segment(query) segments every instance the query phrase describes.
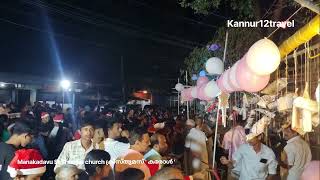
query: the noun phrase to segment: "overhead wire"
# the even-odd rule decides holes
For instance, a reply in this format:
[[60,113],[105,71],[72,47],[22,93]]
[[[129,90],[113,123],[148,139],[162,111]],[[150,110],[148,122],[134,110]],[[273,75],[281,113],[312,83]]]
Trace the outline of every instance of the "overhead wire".
[[[302,6],[294,12],[290,17],[285,20],[286,21],[290,20],[293,16],[299,12],[303,7]],[[270,38],[280,27],[280,26],[276,28],[273,32],[269,34],[267,38]]]
[[[39,7],[48,9],[48,10],[68,17],[71,18],[85,22],[99,27],[104,27],[108,26],[114,28],[122,30],[125,30],[121,27],[113,25],[115,24],[107,23],[102,20],[98,20],[96,17],[95,20],[91,17],[89,18],[82,15],[73,11],[69,11],[60,7],[59,8],[55,7],[51,4],[47,4],[47,6],[44,2],[40,1],[37,1],[23,0],[25,3],[33,5]],[[194,46],[204,46],[203,44],[199,44],[199,43],[186,40],[170,35],[164,34],[165,33],[151,32],[149,31],[144,28],[141,28],[138,26],[127,23],[126,23],[103,16],[103,18],[113,22],[113,23],[117,23],[123,26],[128,26],[131,30],[131,34],[133,30],[135,34],[139,33],[139,31],[143,33],[140,33],[141,36],[152,38],[154,41],[155,37],[154,35],[163,36],[162,39],[164,39],[163,37],[167,38],[167,40],[174,40],[175,44],[177,41],[181,43],[185,46],[192,46],[188,48],[192,50]],[[126,27],[125,31],[129,32],[128,31],[128,29]],[[145,33],[149,33],[151,35],[149,35]],[[154,37],[149,37],[152,36]]]

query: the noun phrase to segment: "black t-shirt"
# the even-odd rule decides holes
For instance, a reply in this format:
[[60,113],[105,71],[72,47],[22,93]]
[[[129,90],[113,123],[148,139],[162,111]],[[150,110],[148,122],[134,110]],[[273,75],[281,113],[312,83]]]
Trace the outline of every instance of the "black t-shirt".
[[7,171],[8,165],[9,165],[11,161],[14,157],[16,149],[13,145],[7,144],[3,142],[0,142],[0,180],[11,180],[10,174]]

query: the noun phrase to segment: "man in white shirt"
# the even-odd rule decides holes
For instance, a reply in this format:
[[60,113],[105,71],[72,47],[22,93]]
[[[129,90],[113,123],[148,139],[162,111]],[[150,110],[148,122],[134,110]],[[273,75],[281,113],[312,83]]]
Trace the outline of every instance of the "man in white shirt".
[[93,145],[92,140],[94,133],[94,126],[89,122],[83,122],[81,126],[80,133],[81,131],[81,139],[69,142],[68,142],[64,145],[63,149],[58,158],[55,166],[54,168],[55,172],[57,168],[65,164],[72,164],[76,165],[79,169],[85,170],[84,161],[86,154],[92,150],[93,149]]
[[130,148],[130,144],[128,143],[124,143],[114,140],[120,136],[122,130],[121,128],[121,124],[115,120],[111,120],[108,125],[108,138],[105,139],[104,143],[105,147],[105,151],[107,151],[110,155],[111,158],[109,163],[112,169],[114,168],[115,161],[118,157],[122,156],[127,153],[128,149]]
[[[187,152],[191,153],[192,157],[191,156],[192,169],[188,164],[186,168],[191,171],[189,173],[188,171],[188,176],[197,172],[201,172],[201,171],[209,168],[209,164],[207,146],[207,137],[205,133],[198,127],[195,127],[196,124],[195,124],[194,120],[188,119],[186,123],[186,125],[190,128],[191,128],[186,138],[185,143],[186,152],[185,156],[188,156]],[[206,173],[204,179],[206,180],[210,180],[210,176]]]
[[263,180],[265,179],[270,180],[276,173],[277,167],[277,163],[274,152],[270,148],[265,145],[261,143],[261,135],[252,133],[247,136],[247,140],[248,144],[242,144],[239,148],[234,154],[232,160],[229,160],[224,156],[220,158],[221,163],[227,165],[235,167],[235,169],[240,170],[239,174],[240,174],[239,180]]
[[312,157],[310,148],[308,144],[301,138],[297,132],[292,129],[290,124],[289,124],[282,126],[283,130],[283,135],[285,140],[287,140],[287,144],[284,148],[284,152],[286,153],[287,161],[286,163],[280,161],[280,166],[289,170],[287,180],[299,180],[301,175],[303,172],[306,165],[311,161]]

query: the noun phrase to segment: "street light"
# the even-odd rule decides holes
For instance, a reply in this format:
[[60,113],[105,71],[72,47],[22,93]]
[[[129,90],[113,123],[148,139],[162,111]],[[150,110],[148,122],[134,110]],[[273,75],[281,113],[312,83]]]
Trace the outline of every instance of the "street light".
[[68,90],[71,85],[70,81],[68,80],[63,80],[60,82],[60,86],[65,90]]
[[62,102],[63,100],[62,105],[62,110],[63,112],[64,100],[64,91],[66,91],[70,89],[71,84],[69,80],[63,80],[61,81],[60,82],[60,86],[61,86],[63,90],[62,91]]
[[5,87],[5,83],[1,82],[0,85],[0,87],[3,87],[1,88]]

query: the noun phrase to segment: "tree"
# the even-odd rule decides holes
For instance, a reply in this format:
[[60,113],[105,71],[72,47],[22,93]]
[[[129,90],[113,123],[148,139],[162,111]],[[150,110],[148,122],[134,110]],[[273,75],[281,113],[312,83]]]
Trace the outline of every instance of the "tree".
[[[233,64],[245,54],[253,43],[260,39],[269,35],[275,28],[226,28],[224,23],[221,27],[217,29],[213,38],[208,43],[208,45],[215,43],[219,44],[222,48],[214,53],[210,52],[204,47],[198,47],[193,50],[185,60],[186,69],[191,73],[188,74],[196,73],[203,69],[206,61],[209,57],[216,56],[222,59],[223,55],[223,50],[226,32],[228,31],[229,35],[228,42],[225,65],[226,68]],[[192,9],[197,13],[207,15],[209,15],[212,10],[224,7],[225,11],[232,10],[232,19],[252,20],[270,19],[274,21],[278,21],[287,19],[289,15],[287,14],[283,16],[284,7],[289,12],[293,12],[300,6],[293,1],[277,0],[266,1],[264,0],[178,0],[182,7],[188,7]],[[287,29],[279,33],[274,34],[271,38],[276,44],[280,44],[284,40],[294,33],[294,29]],[[305,16],[296,16],[295,20],[300,23],[295,29],[297,29],[308,21],[310,16],[310,11],[305,10],[299,14],[305,13]]]
[[[245,54],[250,46],[256,41],[260,39],[260,33],[257,29],[251,28],[234,28],[228,30],[228,40],[226,56],[225,65],[225,69],[231,66]],[[211,53],[206,47],[198,48],[198,47],[193,50],[185,60],[186,69],[191,73],[188,74],[197,74],[200,70],[205,68],[204,66],[207,59],[214,56],[223,59],[223,51],[225,44],[225,36],[227,29],[224,27],[220,27],[217,31],[213,39],[208,43],[209,45],[214,43],[218,44],[221,48]]]

